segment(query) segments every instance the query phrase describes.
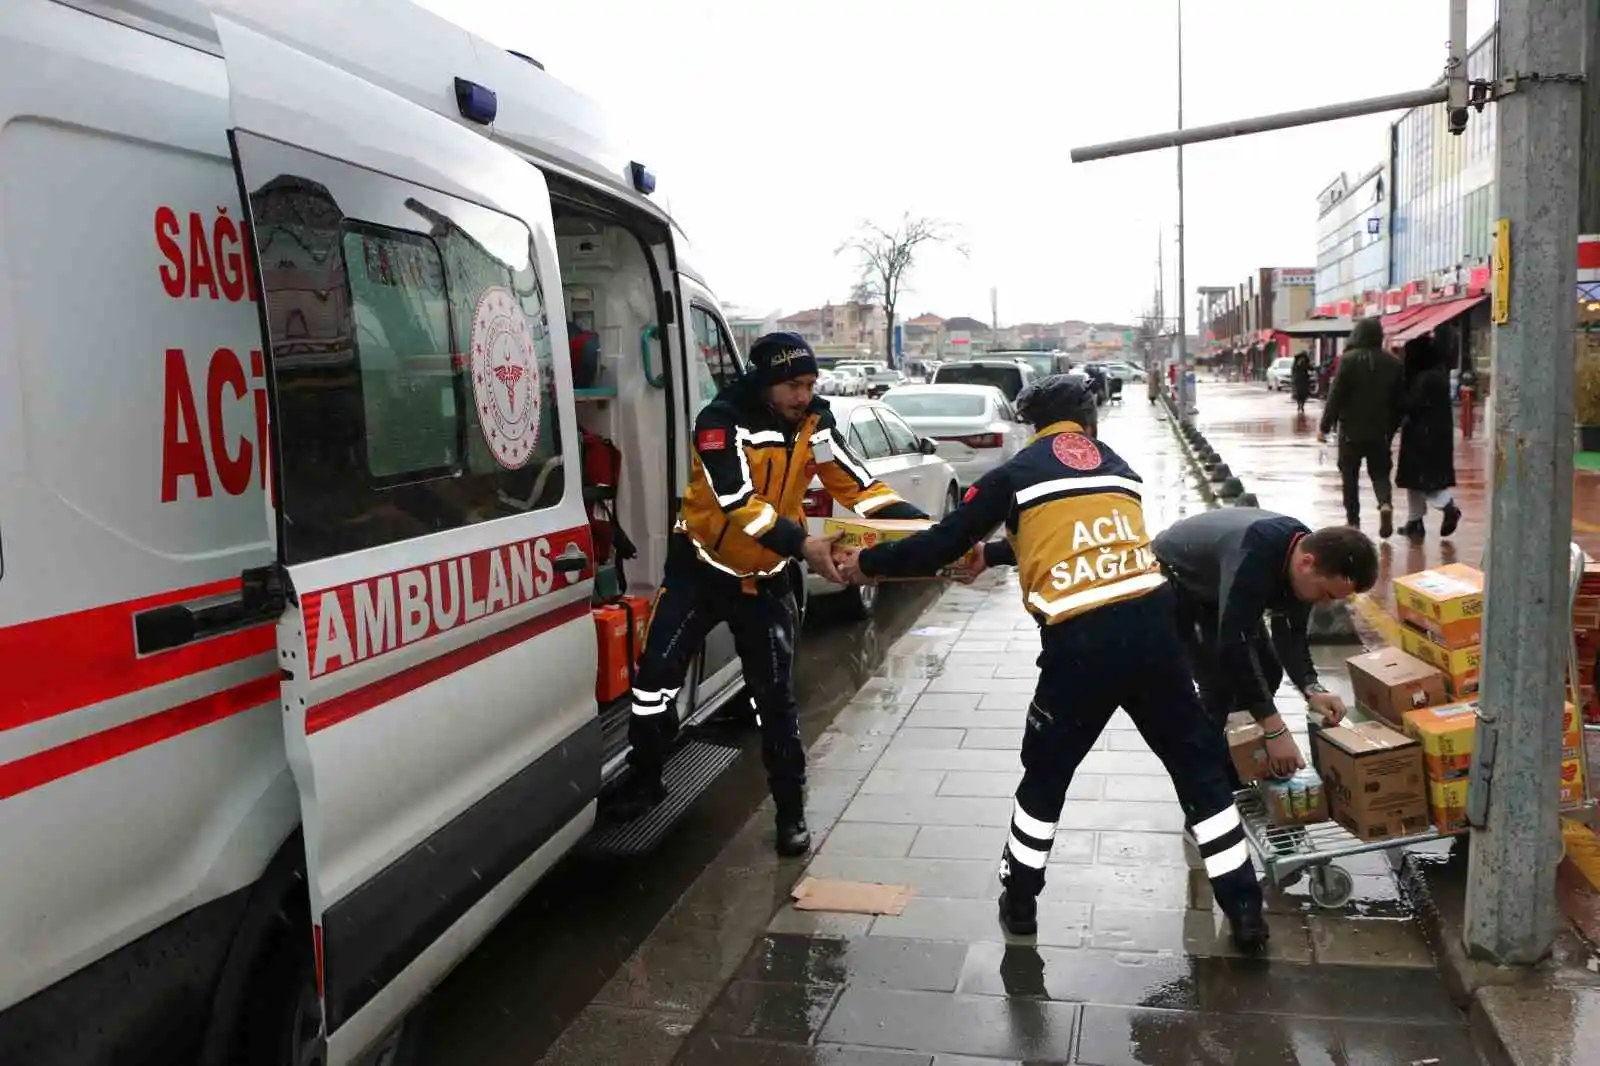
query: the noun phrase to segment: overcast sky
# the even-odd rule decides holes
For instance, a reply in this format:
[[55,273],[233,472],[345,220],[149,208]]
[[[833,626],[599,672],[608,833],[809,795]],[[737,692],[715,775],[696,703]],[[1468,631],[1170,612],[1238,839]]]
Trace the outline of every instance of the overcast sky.
[[[1175,278],[1176,159],[1173,151],[1074,165],[1071,147],[1171,129],[1176,123],[1177,0],[698,0],[421,0],[475,33],[536,57],[553,74],[604,104],[660,181],[658,194],[691,235],[694,260],[724,302],[754,310],[795,309],[845,298],[858,271],[850,257],[833,254],[864,217],[891,223],[906,211],[950,221],[970,254],[934,248],[921,258],[899,312],[989,317],[989,289],[998,287],[1000,323],[1071,318],[1130,320],[1148,301],[1164,229],[1170,305]],[[1443,72],[1449,0],[1188,0],[1184,5],[1184,118],[1191,125],[1424,87]],[[1344,170],[1354,176],[1385,158],[1391,114],[1192,147],[1186,151],[1188,286],[1236,284],[1260,266],[1314,266],[1317,193]],[[1474,40],[1494,22],[1494,0],[1470,0],[1469,37]]]

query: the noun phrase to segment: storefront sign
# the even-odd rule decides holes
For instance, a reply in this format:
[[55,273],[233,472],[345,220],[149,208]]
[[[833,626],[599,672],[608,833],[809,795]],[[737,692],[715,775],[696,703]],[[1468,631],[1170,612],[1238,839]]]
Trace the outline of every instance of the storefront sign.
[[1375,236],[1380,235],[1381,231],[1381,218],[1376,216],[1367,218],[1367,234]]
[[1492,255],[1493,289],[1491,298],[1492,322],[1496,325],[1505,325],[1509,320],[1510,278],[1511,265],[1510,220],[1503,218],[1495,221],[1493,228],[1493,251]]
[[1393,288],[1386,291],[1384,295],[1384,314],[1394,314],[1399,312],[1405,308],[1405,294],[1403,288]]
[[1272,281],[1275,289],[1279,289],[1291,287],[1314,287],[1317,273],[1311,268],[1279,268],[1272,271]]

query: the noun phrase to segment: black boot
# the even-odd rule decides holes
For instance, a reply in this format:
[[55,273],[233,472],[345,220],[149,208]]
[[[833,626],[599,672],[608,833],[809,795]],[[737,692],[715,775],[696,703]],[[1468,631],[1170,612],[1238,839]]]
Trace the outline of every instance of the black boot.
[[1380,519],[1379,534],[1380,538],[1385,539],[1389,538],[1394,532],[1392,507],[1384,506],[1380,508]]
[[1455,532],[1462,517],[1462,513],[1453,500],[1443,509],[1443,518],[1440,530],[1441,538],[1448,538]]
[[1411,540],[1419,542],[1425,539],[1425,526],[1422,519],[1411,519],[1399,528],[1400,533]]
[[1013,936],[1034,936],[1037,932],[1037,897],[1029,895],[1016,894],[1007,889],[1002,891],[998,903],[999,916],[1002,926]]
[[779,806],[776,818],[776,830],[775,847],[779,857],[790,858],[804,856],[811,848],[811,836],[804,817],[803,806],[785,804]]
[[619,821],[628,822],[644,816],[665,800],[667,792],[659,772],[635,770],[619,790],[608,811]]
[[1264,950],[1270,937],[1270,932],[1266,923],[1261,899],[1257,897],[1241,901],[1234,906],[1224,909],[1229,922],[1231,938],[1239,950],[1254,955]]

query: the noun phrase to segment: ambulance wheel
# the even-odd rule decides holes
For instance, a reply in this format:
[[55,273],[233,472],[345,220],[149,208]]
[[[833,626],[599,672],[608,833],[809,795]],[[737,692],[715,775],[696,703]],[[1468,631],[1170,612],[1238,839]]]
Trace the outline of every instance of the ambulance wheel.
[[1314,903],[1323,908],[1332,909],[1342,908],[1349,900],[1353,893],[1353,881],[1349,873],[1341,867],[1329,864],[1312,870],[1308,886],[1310,895]]
[[256,965],[251,982],[252,994],[243,1010],[232,1042],[233,1052],[226,1061],[254,1066],[326,1066],[327,1048],[323,1031],[321,1004],[317,993],[312,940],[302,906],[284,908],[278,928]]

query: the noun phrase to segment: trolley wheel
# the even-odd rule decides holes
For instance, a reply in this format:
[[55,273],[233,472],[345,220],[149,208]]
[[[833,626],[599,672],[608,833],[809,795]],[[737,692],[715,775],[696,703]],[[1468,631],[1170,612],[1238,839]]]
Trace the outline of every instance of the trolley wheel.
[[1343,907],[1348,901],[1353,893],[1353,881],[1349,873],[1341,867],[1330,865],[1319,866],[1312,871],[1308,886],[1310,895],[1314,903],[1323,908],[1334,909]]

